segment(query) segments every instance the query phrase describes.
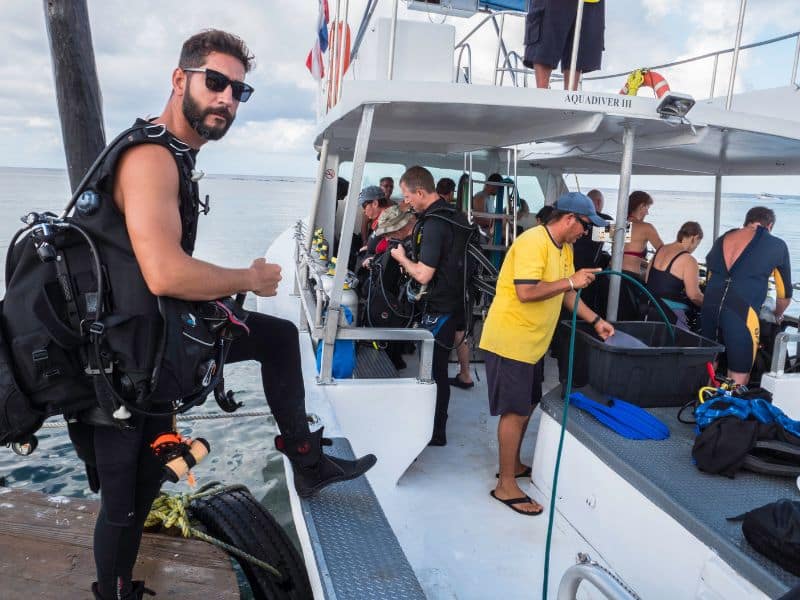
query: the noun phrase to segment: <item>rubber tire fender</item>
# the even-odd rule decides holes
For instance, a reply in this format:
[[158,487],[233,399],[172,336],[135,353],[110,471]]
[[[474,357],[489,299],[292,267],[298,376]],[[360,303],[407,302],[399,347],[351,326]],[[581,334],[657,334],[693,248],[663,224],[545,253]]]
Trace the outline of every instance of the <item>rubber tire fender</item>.
[[203,524],[209,534],[274,566],[284,576],[281,580],[246,560],[237,559],[248,580],[256,600],[312,600],[313,596],[303,559],[286,533],[264,506],[255,499],[246,487],[238,486],[215,495],[202,497],[193,501],[189,507],[190,516]]

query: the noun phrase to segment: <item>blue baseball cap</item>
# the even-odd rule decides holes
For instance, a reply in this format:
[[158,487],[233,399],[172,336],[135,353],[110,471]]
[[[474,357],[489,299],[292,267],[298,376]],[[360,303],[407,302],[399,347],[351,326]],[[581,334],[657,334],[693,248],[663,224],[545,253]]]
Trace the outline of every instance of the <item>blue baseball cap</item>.
[[554,206],[558,211],[580,214],[589,217],[590,221],[595,225],[603,227],[607,226],[607,221],[598,216],[592,201],[588,196],[578,192],[568,192],[559,197]]
[[385,198],[385,193],[383,189],[378,186],[369,186],[361,190],[358,198],[359,204],[363,207],[367,203],[384,198]]

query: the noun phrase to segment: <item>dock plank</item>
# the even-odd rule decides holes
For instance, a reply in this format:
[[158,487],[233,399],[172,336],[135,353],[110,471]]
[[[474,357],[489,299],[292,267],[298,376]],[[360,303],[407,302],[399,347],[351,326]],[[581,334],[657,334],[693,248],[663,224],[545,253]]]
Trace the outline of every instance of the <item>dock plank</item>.
[[[92,549],[93,527],[99,507],[98,501],[47,495],[27,490],[0,488],[0,578],[5,598],[90,598],[89,586],[96,576]],[[224,552],[202,541],[145,533],[133,577],[146,580],[147,586],[167,598],[212,598],[224,600],[237,600],[240,596],[237,581],[229,559]]]

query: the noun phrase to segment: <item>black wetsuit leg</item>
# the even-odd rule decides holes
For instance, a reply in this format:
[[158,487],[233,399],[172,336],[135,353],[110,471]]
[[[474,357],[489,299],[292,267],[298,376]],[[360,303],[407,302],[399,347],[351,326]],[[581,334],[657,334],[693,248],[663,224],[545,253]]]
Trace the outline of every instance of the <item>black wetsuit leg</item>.
[[432,365],[432,375],[437,387],[434,426],[432,438],[435,442],[446,442],[446,426],[450,397],[450,388],[448,372],[448,366],[449,356],[453,346],[457,322],[451,315],[440,328],[434,333],[435,341]]
[[99,591],[103,598],[112,599],[125,596],[131,589],[132,572],[140,545],[144,524],[153,501],[161,488],[162,464],[153,454],[149,446],[159,433],[172,430],[172,419],[168,417],[134,417],[136,424],[134,429],[123,430],[110,426],[95,426],[93,440],[101,491],[101,509],[97,519],[94,535],[94,549]]
[[247,324],[251,334],[237,339],[232,344],[226,364],[249,360],[255,360],[261,363],[261,370],[264,393],[279,429],[283,435],[291,437],[303,437],[309,433],[305,407],[305,395],[302,374],[298,331],[295,325],[289,321],[261,313],[253,312],[248,315]]

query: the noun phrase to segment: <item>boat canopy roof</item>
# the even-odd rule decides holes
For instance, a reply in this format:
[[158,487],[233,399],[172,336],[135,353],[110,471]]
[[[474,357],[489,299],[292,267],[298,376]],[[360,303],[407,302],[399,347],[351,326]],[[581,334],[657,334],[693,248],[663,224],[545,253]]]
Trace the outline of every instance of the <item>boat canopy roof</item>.
[[658,99],[604,93],[470,85],[434,82],[376,81],[347,81],[339,103],[320,121],[315,144],[320,145],[324,134],[330,137],[330,150],[344,160],[351,159],[363,105],[376,104],[367,157],[368,162],[413,163],[462,168],[465,152],[478,151],[477,158],[518,144],[520,152],[520,172],[548,169],[570,173],[619,174],[624,124],[635,125],[634,174],[712,175],[800,175],[800,121],[775,115],[792,115],[786,103],[796,104],[799,95],[779,88],[774,96],[778,105],[767,115],[764,110],[744,113],[745,102],[734,102],[734,110],[726,110],[713,101],[697,103],[687,115],[688,121],[661,118],[657,112]]

